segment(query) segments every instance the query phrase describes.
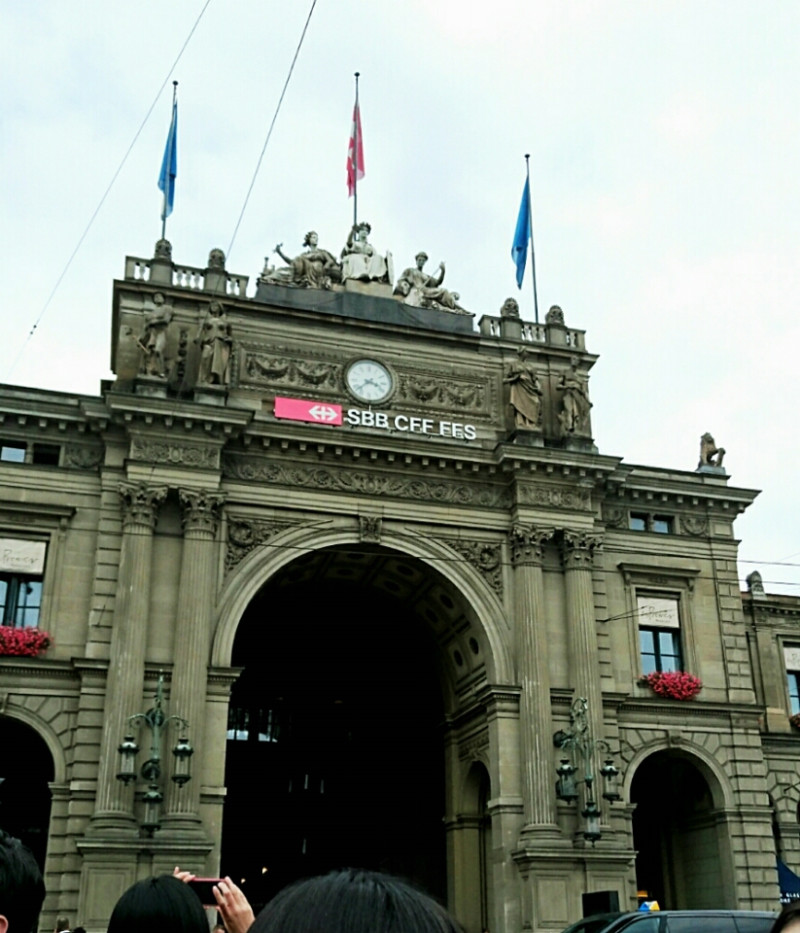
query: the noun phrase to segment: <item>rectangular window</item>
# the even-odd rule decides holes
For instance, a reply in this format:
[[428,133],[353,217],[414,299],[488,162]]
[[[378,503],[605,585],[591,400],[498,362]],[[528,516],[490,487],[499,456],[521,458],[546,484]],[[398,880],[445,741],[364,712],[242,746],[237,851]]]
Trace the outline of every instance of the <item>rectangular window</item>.
[[10,574],[0,574],[0,621],[3,625],[22,628],[38,626],[41,605],[42,591],[42,581],[40,577]]
[[643,531],[647,530],[648,520],[647,514],[641,513],[635,513],[631,512],[629,518],[629,529],[634,530]]
[[790,714],[793,715],[800,713],[800,646],[790,646],[786,645],[784,648],[784,658],[787,675],[788,691],[790,703]]
[[673,521],[671,517],[667,516],[662,516],[654,515],[652,522],[652,531],[657,533],[666,534],[671,534],[673,531]]
[[24,462],[26,453],[26,444],[9,441],[0,441],[0,461],[13,462]]
[[639,595],[637,599],[641,666],[643,674],[679,671],[683,669],[680,633],[679,600],[675,598],[657,596]]

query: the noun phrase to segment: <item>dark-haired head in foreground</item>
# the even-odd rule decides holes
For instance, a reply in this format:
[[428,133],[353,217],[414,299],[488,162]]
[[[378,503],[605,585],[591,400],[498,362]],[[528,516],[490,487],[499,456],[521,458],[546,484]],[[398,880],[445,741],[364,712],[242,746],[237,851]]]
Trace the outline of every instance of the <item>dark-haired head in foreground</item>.
[[208,933],[208,922],[199,898],[189,886],[173,876],[164,875],[148,878],[136,883],[124,893],[116,904],[108,925],[108,933]]
[[32,852],[17,839],[0,830],[0,933],[29,933],[34,927],[45,896],[45,889],[41,873]]
[[786,933],[798,933],[800,930],[800,900],[794,900],[784,905],[774,924],[770,929],[770,933],[781,933],[782,930]]
[[380,873],[356,870],[346,870],[302,881],[282,891],[260,912],[249,933],[462,933],[458,924],[435,900],[400,880]]

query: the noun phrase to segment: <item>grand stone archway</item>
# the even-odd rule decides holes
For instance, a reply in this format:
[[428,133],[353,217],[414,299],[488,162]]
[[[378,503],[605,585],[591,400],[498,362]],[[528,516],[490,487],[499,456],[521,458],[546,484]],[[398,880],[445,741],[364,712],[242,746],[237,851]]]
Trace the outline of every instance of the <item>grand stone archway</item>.
[[446,774],[444,743],[445,717],[457,704],[458,683],[485,681],[482,640],[465,599],[439,573],[417,560],[375,545],[344,545],[310,552],[285,565],[264,584],[243,614],[234,641],[231,664],[244,670],[232,690],[226,748],[226,797],[222,846],[222,871],[241,880],[251,900],[261,902],[294,878],[346,865],[385,869],[408,877],[443,899],[446,895],[445,813],[448,784],[455,778]]
[[0,716],[0,748],[4,750],[0,767],[0,828],[23,841],[33,852],[40,867],[44,871],[49,829],[51,804],[50,782],[54,780],[54,763],[46,743],[33,728],[22,722],[6,716]]
[[663,750],[650,755],[638,767],[631,783],[630,799],[636,806],[633,816],[633,841],[637,851],[636,876],[638,890],[651,899],[657,899],[662,909],[698,909],[736,906],[733,891],[730,857],[720,789],[714,776],[702,762],[689,754],[675,750]]

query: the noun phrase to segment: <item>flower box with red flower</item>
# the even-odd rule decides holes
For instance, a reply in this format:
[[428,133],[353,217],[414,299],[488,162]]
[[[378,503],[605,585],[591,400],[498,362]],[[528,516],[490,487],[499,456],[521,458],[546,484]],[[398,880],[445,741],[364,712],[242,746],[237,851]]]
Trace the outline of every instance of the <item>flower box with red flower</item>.
[[691,700],[702,690],[702,681],[694,675],[684,671],[667,672],[655,671],[641,677],[639,682],[648,687],[657,695],[664,698],[679,700]]
[[0,657],[36,657],[51,645],[51,636],[46,632],[34,627],[22,628],[0,625]]

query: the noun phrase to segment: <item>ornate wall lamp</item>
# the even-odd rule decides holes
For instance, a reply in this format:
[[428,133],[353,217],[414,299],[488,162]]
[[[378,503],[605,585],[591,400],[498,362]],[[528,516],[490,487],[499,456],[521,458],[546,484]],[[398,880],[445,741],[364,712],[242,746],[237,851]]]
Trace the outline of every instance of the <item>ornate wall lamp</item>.
[[[161,760],[162,737],[165,727],[172,722],[183,732],[188,731],[189,723],[177,715],[166,716],[163,710],[163,673],[159,672],[153,707],[145,713],[138,713],[128,717],[128,723],[135,726],[145,724],[151,731],[150,756],[142,765],[140,773],[149,785],[143,796],[145,806],[141,827],[150,837],[160,826],[159,816],[163,793],[159,785],[162,773]],[[138,776],[135,761],[139,748],[133,734],[126,734],[118,749],[120,756],[120,769],[116,777],[126,785],[136,780]],[[172,780],[180,787],[190,780],[190,759],[194,749],[184,735],[178,739],[172,750],[174,761]]]
[[[593,760],[596,750],[601,749],[609,754],[610,748],[605,740],[592,738],[587,714],[588,704],[586,698],[578,697],[573,702],[570,709],[570,727],[566,730],[560,730],[554,734],[554,746],[583,760],[584,809],[580,812],[585,821],[584,838],[593,844],[601,838],[600,823],[601,812],[596,797]],[[578,799],[578,784],[582,782],[574,779],[578,769],[566,755],[561,760],[557,770],[556,796],[561,800],[572,802]],[[619,771],[614,764],[612,758],[608,757],[599,771],[603,781],[602,797],[610,802],[621,799],[617,787]]]

